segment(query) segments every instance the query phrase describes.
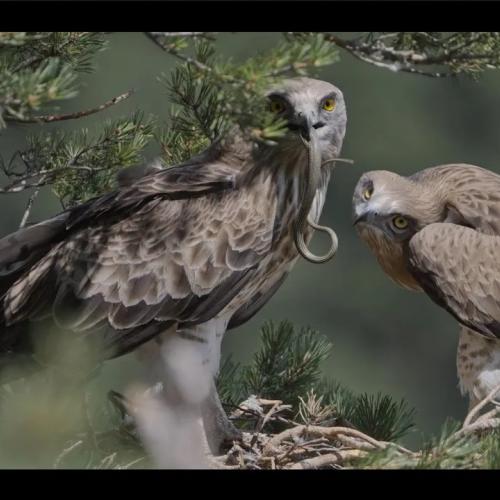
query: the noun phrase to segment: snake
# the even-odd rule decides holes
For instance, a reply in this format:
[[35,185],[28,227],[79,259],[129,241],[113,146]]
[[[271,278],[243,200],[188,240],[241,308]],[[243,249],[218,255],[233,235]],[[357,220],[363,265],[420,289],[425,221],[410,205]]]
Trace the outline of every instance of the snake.
[[[338,249],[338,238],[334,230],[330,227],[319,225],[310,219],[309,215],[315,195],[321,179],[321,167],[323,166],[319,142],[314,132],[315,131],[311,131],[309,140],[301,136],[302,141],[308,152],[308,160],[309,166],[303,192],[299,212],[294,227],[294,241],[298,252],[303,258],[312,263],[325,263],[335,256]],[[329,237],[331,243],[330,248],[326,254],[322,255],[314,255],[308,248],[305,241],[304,236],[308,225],[314,230],[326,233]],[[328,163],[336,161],[344,161],[341,159],[334,159],[324,163]]]

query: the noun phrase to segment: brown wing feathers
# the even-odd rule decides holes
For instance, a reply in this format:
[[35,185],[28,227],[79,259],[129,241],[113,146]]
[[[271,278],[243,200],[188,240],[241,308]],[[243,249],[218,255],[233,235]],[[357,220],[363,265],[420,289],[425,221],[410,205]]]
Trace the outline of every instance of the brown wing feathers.
[[416,234],[409,242],[409,269],[425,291],[436,303],[450,312],[461,323],[478,332],[490,337],[500,337],[500,263],[498,252],[500,245],[500,237],[482,234],[475,230],[453,224],[440,223],[429,225]]
[[433,301],[451,313],[458,321],[475,331],[489,337],[500,337],[500,176],[488,170],[472,165],[455,164],[428,168],[410,177],[414,181],[428,187],[430,193],[444,192],[445,200],[443,222],[428,225],[414,235],[408,246],[408,267],[411,273]]
[[[4,324],[7,328],[51,314],[60,327],[84,333],[95,332],[109,324],[113,329],[105,333],[106,344],[116,352],[131,349],[145,338],[156,334],[161,320],[163,330],[169,323],[186,321],[192,323],[206,321],[222,310],[248,281],[257,263],[270,249],[274,219],[272,211],[262,216],[262,202],[256,209],[254,197],[235,190],[235,172],[223,165],[210,165],[205,168],[173,168],[141,178],[132,184],[68,212],[48,228],[23,230],[0,241],[7,251],[0,260],[0,271],[8,265],[22,267],[23,272],[13,275],[0,298]],[[23,264],[13,245],[24,240],[33,240],[32,250],[41,249],[41,254]],[[217,193],[227,193],[221,198]]]

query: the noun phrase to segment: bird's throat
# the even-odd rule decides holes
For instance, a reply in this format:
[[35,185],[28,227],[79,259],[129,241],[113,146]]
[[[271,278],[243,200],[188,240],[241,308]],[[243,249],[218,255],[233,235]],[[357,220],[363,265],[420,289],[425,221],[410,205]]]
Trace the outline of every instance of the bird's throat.
[[406,260],[404,250],[404,244],[390,239],[381,231],[366,225],[363,225],[357,228],[360,237],[368,246],[375,255],[380,265],[386,274],[396,283],[406,289],[417,291],[421,291],[421,287],[416,281],[406,267]]

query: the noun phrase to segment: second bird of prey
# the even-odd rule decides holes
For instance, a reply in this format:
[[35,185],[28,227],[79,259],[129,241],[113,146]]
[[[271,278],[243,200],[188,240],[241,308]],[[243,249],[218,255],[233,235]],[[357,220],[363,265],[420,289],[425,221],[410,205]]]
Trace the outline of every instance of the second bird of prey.
[[389,277],[403,287],[424,292],[438,305],[453,315],[461,325],[457,361],[461,390],[469,395],[471,407],[487,396],[500,382],[500,175],[476,166],[464,164],[450,164],[425,169],[409,177],[386,171],[375,171],[364,174],[356,186],[353,201],[354,221],[360,236],[368,245]]

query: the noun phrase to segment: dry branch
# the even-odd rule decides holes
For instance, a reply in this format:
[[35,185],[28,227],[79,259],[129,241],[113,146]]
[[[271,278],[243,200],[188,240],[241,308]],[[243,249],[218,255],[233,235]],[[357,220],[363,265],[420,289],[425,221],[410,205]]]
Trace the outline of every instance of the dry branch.
[[288,469],[318,469],[341,464],[352,459],[362,458],[366,456],[366,452],[355,449],[350,450],[343,450],[336,452],[305,459],[286,467]]
[[91,115],[106,109],[125,100],[131,96],[134,92],[132,89],[120,95],[115,97],[96,107],[86,110],[65,114],[42,115],[30,117],[15,117],[7,116],[4,118],[8,121],[27,124],[40,123],[47,123],[70,120],[77,119]]

